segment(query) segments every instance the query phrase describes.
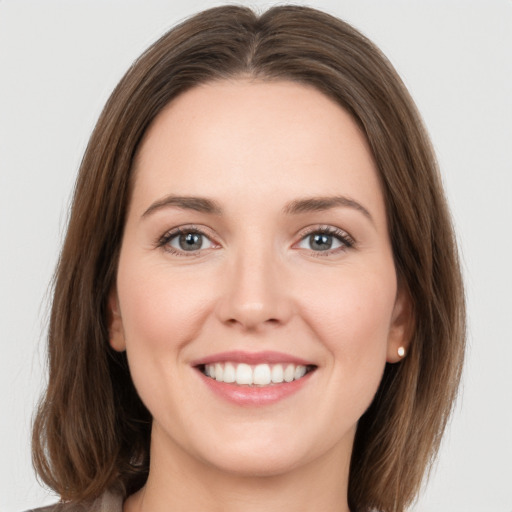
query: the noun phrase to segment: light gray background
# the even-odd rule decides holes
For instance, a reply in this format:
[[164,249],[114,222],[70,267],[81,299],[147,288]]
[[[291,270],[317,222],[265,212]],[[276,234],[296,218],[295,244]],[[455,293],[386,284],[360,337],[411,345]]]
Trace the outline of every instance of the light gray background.
[[[512,4],[510,0],[453,1],[311,0],[308,4],[330,12],[354,24],[378,44],[394,63],[418,104],[434,142],[459,235],[466,279],[469,317],[469,349],[462,394],[430,482],[413,510],[419,512],[512,512],[512,337],[510,332],[512,276],[511,267],[512,243]],[[93,126],[108,95],[134,58],[169,27],[194,12],[220,3],[206,0],[41,1],[0,0],[0,421],[0,512],[14,512],[53,502],[56,498],[39,486],[31,470],[29,434],[34,405],[44,383],[44,336],[48,306],[47,291],[63,234],[71,190],[80,159]],[[271,6],[271,1],[240,2],[261,8]]]

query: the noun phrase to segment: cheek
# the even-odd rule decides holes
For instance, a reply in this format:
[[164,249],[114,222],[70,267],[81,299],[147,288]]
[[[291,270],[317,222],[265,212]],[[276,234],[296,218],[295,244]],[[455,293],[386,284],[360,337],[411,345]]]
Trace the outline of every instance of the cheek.
[[396,294],[396,278],[393,264],[371,270],[370,265],[365,269],[346,268],[332,274],[327,282],[330,286],[324,287],[314,283],[309,283],[309,291],[302,299],[304,316],[333,356],[336,363],[342,363],[348,367],[384,366],[388,337]]
[[117,286],[128,360],[131,374],[135,386],[142,400],[151,413],[165,423],[172,424],[173,418],[184,406],[182,402],[184,396],[191,396],[187,391],[186,365],[181,364],[184,353],[183,348],[198,336],[210,301],[208,282],[203,279],[191,279],[190,275],[171,272],[165,264],[149,262],[125,253],[124,257],[120,260],[117,279]]
[[171,273],[165,264],[146,264],[128,256],[120,261],[117,285],[127,351],[129,358],[134,363],[131,371],[136,372],[135,366],[141,366],[147,363],[157,366],[163,363],[163,353],[168,357],[170,352],[178,359],[181,348],[196,337],[200,328],[209,303],[207,282],[200,279],[191,280],[190,276]]
[[304,280],[296,292],[307,289],[307,293],[302,291],[300,307],[301,317],[316,340],[324,349],[322,359],[323,371],[318,375],[322,380],[322,394],[315,400],[316,418],[320,424],[333,425],[324,438],[325,446],[335,442],[340,433],[351,431],[370,405],[380,384],[386,363],[387,345],[396,292],[396,280],[393,262],[388,265],[346,265],[312,279]]

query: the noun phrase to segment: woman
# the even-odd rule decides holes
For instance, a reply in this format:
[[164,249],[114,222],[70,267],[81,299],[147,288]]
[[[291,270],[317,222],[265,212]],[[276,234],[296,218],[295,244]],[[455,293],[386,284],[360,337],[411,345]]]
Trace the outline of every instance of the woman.
[[453,231],[430,144],[409,95],[389,63],[370,41],[339,19],[306,7],[276,7],[258,16],[246,8],[230,6],[204,11],[175,28],[150,47],[126,74],[108,101],[89,143],[78,178],[67,236],[57,271],[49,335],[50,383],[34,424],[34,462],[42,480],[59,493],[66,509],[129,511],[190,510],[271,510],[402,511],[415,497],[425,471],[436,452],[456,394],[464,349],[463,293]]

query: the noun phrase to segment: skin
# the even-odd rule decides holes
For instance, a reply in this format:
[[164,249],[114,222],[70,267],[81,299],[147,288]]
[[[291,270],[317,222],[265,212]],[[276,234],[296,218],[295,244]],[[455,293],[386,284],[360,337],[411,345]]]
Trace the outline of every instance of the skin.
[[[358,420],[370,404],[380,382],[385,364],[399,362],[398,347],[406,347],[411,318],[409,298],[398,288],[382,195],[375,165],[365,137],[350,116],[342,108],[314,88],[289,82],[262,82],[239,79],[202,85],[182,94],[161,112],[146,134],[135,163],[136,178],[122,243],[116,286],[109,299],[111,344],[118,351],[126,350],[135,386],[153,416],[150,474],[146,487],[125,501],[124,511],[251,511],[298,510],[348,511],[347,490],[349,463]],[[200,358],[229,350],[282,352],[311,361],[317,367],[297,393],[270,405],[241,407],[213,394],[191,363]],[[181,252],[177,237],[163,246],[159,242],[172,228],[192,226],[206,234],[201,251]],[[172,205],[154,207],[170,194],[213,199],[223,212],[204,212]],[[288,212],[291,202],[308,198],[342,196],[362,206],[339,205],[314,211]],[[332,250],[313,250],[309,231],[328,226],[339,230],[354,243],[350,246],[334,236]]]

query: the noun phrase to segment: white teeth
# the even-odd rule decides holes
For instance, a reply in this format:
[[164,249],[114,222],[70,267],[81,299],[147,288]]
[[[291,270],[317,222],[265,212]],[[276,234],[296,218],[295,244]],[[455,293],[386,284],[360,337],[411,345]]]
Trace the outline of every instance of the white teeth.
[[240,385],[243,384],[253,384],[253,372],[251,367],[246,364],[242,363],[237,365],[236,372],[236,383]]
[[254,368],[253,377],[253,383],[257,385],[266,385],[270,384],[271,380],[271,372],[270,368],[268,364],[259,364]]
[[283,368],[281,364],[278,364],[273,366],[271,374],[271,379],[273,383],[282,383],[284,379],[284,375]]
[[237,363],[227,362],[223,363],[208,364],[204,366],[204,371],[205,375],[220,382],[229,383],[235,383],[238,385],[247,385],[266,386],[272,384],[288,383],[300,379],[306,375],[307,371],[306,366],[289,363],[284,368],[282,364],[268,364],[264,363],[253,366],[243,363]]
[[231,363],[226,363],[224,367],[223,380],[226,383],[234,383],[236,380],[236,370],[235,366]]
[[216,363],[215,366],[215,379],[220,382],[224,381],[223,380],[223,374],[224,370],[223,365],[219,364],[221,363]]
[[291,364],[289,364],[284,371],[284,381],[287,382],[291,382],[294,380],[295,372],[295,366]]
[[297,380],[301,378],[306,374],[306,370],[305,366],[300,365],[295,368],[294,377],[294,379]]

